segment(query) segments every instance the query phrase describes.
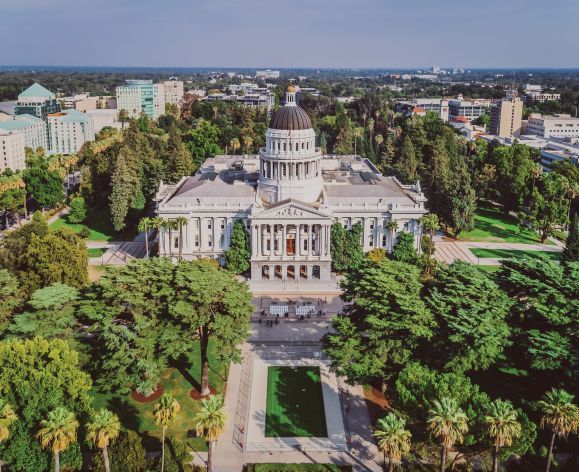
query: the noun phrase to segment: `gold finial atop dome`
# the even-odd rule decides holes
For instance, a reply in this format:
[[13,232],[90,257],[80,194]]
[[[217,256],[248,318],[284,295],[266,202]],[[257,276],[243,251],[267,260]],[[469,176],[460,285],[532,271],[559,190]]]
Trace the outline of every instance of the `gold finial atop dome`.
[[291,93],[295,93],[296,89],[295,86],[290,84],[287,89],[287,92]]

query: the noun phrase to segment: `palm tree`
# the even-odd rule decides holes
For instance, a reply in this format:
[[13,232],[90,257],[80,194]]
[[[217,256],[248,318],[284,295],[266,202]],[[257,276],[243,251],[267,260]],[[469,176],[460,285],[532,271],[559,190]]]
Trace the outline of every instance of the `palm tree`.
[[374,139],[375,139],[376,145],[376,156],[379,156],[379,146],[383,143],[384,139],[383,135],[379,134],[377,134]]
[[88,433],[87,436],[89,440],[102,450],[104,464],[106,472],[110,472],[110,467],[108,453],[108,445],[117,438],[119,434],[121,425],[118,416],[106,409],[101,409],[93,415],[93,419],[87,426]]
[[[15,421],[17,420],[17,416],[10,404],[6,403],[4,400],[0,399],[0,443],[6,440],[10,435],[10,428]],[[0,472],[2,467],[2,463],[0,459]]]
[[422,227],[429,231],[429,258],[432,257],[434,246],[433,240],[435,232],[440,228],[440,225],[438,217],[436,214],[431,213],[421,217],[420,220]]
[[176,217],[175,221],[179,231],[179,249],[178,247],[179,260],[183,259],[182,258],[183,238],[183,228],[188,225],[189,220],[185,217],[182,216],[177,218]]
[[543,172],[543,168],[541,164],[537,163],[533,163],[530,170],[533,178],[532,185],[531,194],[531,196],[535,187],[536,179],[540,177]]
[[156,229],[157,233],[158,251],[158,255],[162,254],[161,253],[161,229],[163,229],[164,225],[164,219],[160,217],[154,217],[151,222],[151,226]]
[[372,142],[373,138],[373,134],[375,122],[373,118],[369,118],[367,122],[367,127],[368,127],[370,143]]
[[394,238],[394,235],[398,228],[398,222],[394,220],[390,220],[386,223],[386,227],[390,234],[390,247],[389,249],[391,253],[393,249]]
[[59,407],[47,414],[47,419],[41,421],[41,428],[37,435],[41,443],[42,447],[52,449],[54,456],[54,466],[55,472],[60,472],[60,467],[59,456],[60,452],[66,450],[77,438],[77,431],[79,423],[72,412],[63,407]]
[[226,415],[224,409],[224,400],[222,395],[214,395],[202,400],[201,401],[201,408],[193,420],[193,425],[198,436],[202,436],[208,441],[208,452],[207,471],[212,472],[213,457],[213,448],[222,433],[225,426]]
[[441,451],[440,472],[444,472],[446,464],[448,449],[452,447],[455,443],[462,443],[463,439],[463,434],[468,431],[468,418],[455,399],[449,398],[442,398],[440,401],[436,400],[433,402],[434,406],[429,412],[429,416],[427,421],[429,429],[432,435],[439,439],[441,447]]
[[353,132],[355,140],[355,147],[354,154],[357,155],[357,144],[358,138],[360,138],[364,133],[364,129],[360,127],[355,127]]
[[386,464],[386,458],[388,458],[388,472],[394,472],[394,464],[400,462],[403,455],[408,453],[410,449],[410,442],[411,432],[405,429],[406,421],[390,412],[386,417],[379,419],[376,426],[376,429],[373,434],[378,439],[378,446],[384,455],[384,464]]
[[511,402],[498,399],[490,403],[488,413],[485,417],[485,422],[488,428],[489,436],[494,440],[493,455],[493,472],[498,472],[499,451],[501,447],[512,445],[514,439],[518,438],[522,432],[521,424],[518,420],[518,415]]
[[177,229],[176,224],[174,219],[170,219],[168,220],[163,220],[162,227],[163,229],[168,231],[168,236],[169,241],[168,250],[169,254],[169,258],[172,259],[172,251],[173,247],[172,236],[172,231],[176,229]]
[[171,421],[175,419],[180,410],[180,405],[176,399],[169,393],[165,393],[160,397],[159,402],[155,404],[154,415],[156,424],[162,426],[162,457],[161,472],[165,471],[164,470],[165,444],[165,436],[167,427]]
[[143,232],[145,233],[146,255],[147,259],[149,256],[149,251],[148,232],[153,226],[153,219],[154,218],[144,217],[140,219],[138,226],[138,230],[139,232]]
[[249,136],[247,136],[243,138],[243,142],[245,147],[245,152],[248,153],[248,149],[250,151],[253,144],[253,139]]
[[239,149],[240,145],[240,143],[239,139],[235,138],[233,138],[232,140],[231,138],[230,144],[233,150],[233,155],[235,155],[236,150]]
[[538,404],[542,414],[540,423],[542,428],[548,428],[552,433],[547,457],[547,461],[545,471],[549,472],[551,464],[555,439],[557,436],[562,437],[566,437],[571,433],[576,433],[579,428],[579,407],[573,403],[574,396],[562,389],[552,389],[544,395],[543,400],[539,401]]

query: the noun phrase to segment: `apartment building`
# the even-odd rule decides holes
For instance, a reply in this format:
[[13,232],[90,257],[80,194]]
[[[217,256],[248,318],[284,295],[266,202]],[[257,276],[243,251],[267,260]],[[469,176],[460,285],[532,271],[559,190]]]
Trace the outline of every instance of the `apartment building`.
[[63,154],[73,154],[79,151],[83,144],[88,141],[93,141],[95,137],[93,122],[92,118],[87,114],[74,110],[64,110],[66,111],[48,115],[49,138],[50,142],[49,148],[52,153]]
[[7,169],[15,170],[23,170],[25,167],[25,140],[24,133],[19,130],[11,130],[11,131],[0,128],[0,173]]
[[572,138],[579,138],[579,118],[574,118],[567,114],[557,114],[550,116],[544,116],[538,113],[531,113],[524,125],[523,134],[530,134],[540,136],[544,138],[558,137],[563,138],[567,137]]
[[511,91],[507,95],[507,97],[495,103],[491,107],[491,112],[490,133],[501,138],[514,137],[519,137],[521,133],[522,124],[523,102],[517,97],[515,93]]

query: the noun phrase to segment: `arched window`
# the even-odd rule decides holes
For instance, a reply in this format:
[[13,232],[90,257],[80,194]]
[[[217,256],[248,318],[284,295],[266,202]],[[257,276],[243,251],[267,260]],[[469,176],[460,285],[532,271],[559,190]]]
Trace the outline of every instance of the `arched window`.
[[295,149],[297,151],[299,151],[299,144],[300,143],[296,142]]
[[286,149],[286,144],[284,141],[283,146],[283,150],[284,152],[288,149]]
[[303,142],[302,141],[301,145],[302,151],[305,147],[305,143]]

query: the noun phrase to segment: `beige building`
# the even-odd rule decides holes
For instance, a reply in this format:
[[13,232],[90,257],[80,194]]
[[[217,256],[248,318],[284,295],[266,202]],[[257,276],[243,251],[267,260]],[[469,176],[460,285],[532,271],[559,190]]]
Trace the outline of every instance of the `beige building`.
[[558,137],[563,138],[568,137],[575,138],[579,137],[579,118],[574,118],[567,114],[556,114],[552,116],[544,116],[538,113],[531,113],[524,127],[524,134],[530,134],[540,136],[544,138]]
[[84,113],[72,109],[61,112],[48,115],[49,138],[50,142],[49,148],[52,153],[63,154],[73,154],[79,151],[83,144],[87,141],[93,141],[95,136],[92,117]]
[[25,137],[23,131],[15,130],[8,131],[0,128],[0,172],[2,172],[8,168],[14,170],[23,170],[25,167]]
[[490,133],[501,138],[514,137],[519,137],[521,133],[522,124],[523,102],[511,92],[506,98],[499,101],[491,106],[491,112]]
[[165,103],[170,104],[178,105],[183,98],[184,94],[184,85],[182,81],[172,80],[167,80],[169,81],[164,81],[163,85],[164,87]]

